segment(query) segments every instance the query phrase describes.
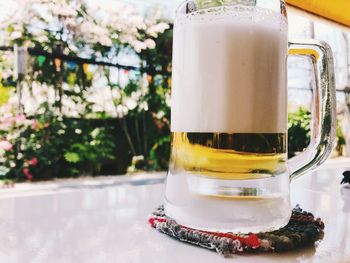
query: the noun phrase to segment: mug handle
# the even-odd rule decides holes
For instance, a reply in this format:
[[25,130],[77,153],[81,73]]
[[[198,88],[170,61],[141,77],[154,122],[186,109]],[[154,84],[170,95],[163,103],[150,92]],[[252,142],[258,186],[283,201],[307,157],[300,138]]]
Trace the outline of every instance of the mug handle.
[[317,167],[326,161],[333,149],[335,143],[336,131],[336,96],[333,54],[330,46],[326,42],[315,40],[296,40],[289,43],[289,55],[308,56],[311,60],[315,77],[315,84],[313,88],[312,123],[311,124],[311,138],[310,143],[304,152],[288,160],[288,165],[290,172],[290,179],[292,180],[299,177],[309,171]]

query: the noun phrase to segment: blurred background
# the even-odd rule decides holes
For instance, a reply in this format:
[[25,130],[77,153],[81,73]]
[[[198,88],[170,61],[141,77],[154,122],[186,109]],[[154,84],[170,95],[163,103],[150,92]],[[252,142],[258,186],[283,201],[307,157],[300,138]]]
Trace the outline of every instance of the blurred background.
[[[5,0],[0,3],[0,179],[5,183],[47,180],[57,178],[91,175],[117,175],[142,171],[163,171],[167,169],[170,150],[170,102],[173,17],[177,6],[183,1],[175,0],[166,2],[159,0],[59,0],[55,1],[37,0]],[[290,38],[314,38],[324,40],[332,46],[335,58],[338,110],[337,145],[332,156],[350,156],[350,81],[349,28],[344,25],[306,13],[295,7],[289,7]],[[310,62],[304,58],[290,57],[289,62],[289,155],[293,156],[307,147],[310,136],[311,105],[313,74]]]

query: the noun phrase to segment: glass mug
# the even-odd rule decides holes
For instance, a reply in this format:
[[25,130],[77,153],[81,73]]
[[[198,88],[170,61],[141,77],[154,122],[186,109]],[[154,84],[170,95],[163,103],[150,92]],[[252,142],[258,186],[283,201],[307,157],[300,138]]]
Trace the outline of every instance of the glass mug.
[[[185,2],[178,8],[174,25],[172,109],[172,150],[165,197],[165,210],[168,216],[185,226],[203,230],[247,233],[251,232],[270,231],[284,226],[288,223],[291,214],[290,191],[290,181],[323,163],[331,153],[335,139],[336,104],[333,57],[330,47],[324,42],[313,40],[288,42],[288,26],[285,1],[277,0],[199,0]],[[311,143],[305,151],[289,161],[287,155],[287,55],[307,56],[311,60],[315,74],[315,84],[313,90],[313,114]]]

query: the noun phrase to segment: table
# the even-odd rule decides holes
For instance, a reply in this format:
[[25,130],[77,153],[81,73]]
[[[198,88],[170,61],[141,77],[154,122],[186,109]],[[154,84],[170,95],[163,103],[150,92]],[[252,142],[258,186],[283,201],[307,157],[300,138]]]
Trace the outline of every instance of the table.
[[90,187],[79,189],[72,188],[64,191],[21,196],[0,196],[0,261],[5,263],[40,262],[58,263],[71,262],[101,262],[105,263],[112,262],[129,263],[144,262],[199,262],[203,263],[230,262],[311,262],[343,263],[350,262],[350,189],[341,188],[339,184],[342,171],[350,166],[346,164],[328,165],[315,172],[307,175],[292,184],[292,203],[300,204],[302,208],[312,211],[316,215],[322,217],[326,225],[324,240],[316,248],[309,248],[287,253],[275,253],[260,255],[236,255],[231,258],[225,259],[213,252],[178,242],[159,233],[146,224],[148,217],[155,207],[162,202],[164,190],[164,184],[157,180],[144,181],[140,184],[134,183],[125,183],[119,185]]

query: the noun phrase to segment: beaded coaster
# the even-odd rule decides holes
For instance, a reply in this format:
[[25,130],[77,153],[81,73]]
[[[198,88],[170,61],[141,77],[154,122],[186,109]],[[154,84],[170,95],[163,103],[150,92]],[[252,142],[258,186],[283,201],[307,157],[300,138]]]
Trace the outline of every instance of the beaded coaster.
[[313,214],[302,210],[298,205],[293,210],[292,215],[288,225],[278,230],[264,233],[243,235],[241,234],[225,233],[201,231],[185,227],[178,224],[173,220],[165,215],[163,206],[159,206],[153,213],[149,220],[149,224],[160,232],[172,237],[179,241],[192,244],[204,248],[215,251],[221,255],[227,257],[233,254],[245,252],[268,252],[277,251],[275,252],[287,251],[315,244],[315,243],[323,238],[323,234],[324,224],[319,217],[316,220]]

